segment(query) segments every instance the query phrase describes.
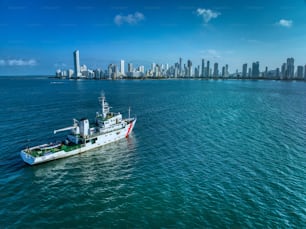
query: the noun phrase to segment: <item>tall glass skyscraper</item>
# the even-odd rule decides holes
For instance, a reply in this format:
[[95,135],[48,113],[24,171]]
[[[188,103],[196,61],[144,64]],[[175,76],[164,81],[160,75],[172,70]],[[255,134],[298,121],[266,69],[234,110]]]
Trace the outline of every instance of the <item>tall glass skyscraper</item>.
[[287,58],[287,79],[293,79],[294,77],[294,58]]
[[201,77],[205,77],[205,63],[204,59],[202,59],[202,63],[201,72]]
[[122,61],[121,59],[120,64],[120,73],[121,75],[125,75],[124,64],[125,64],[123,59]]
[[73,54],[74,56],[74,74],[76,78],[80,76],[81,76],[80,67],[79,51],[80,50],[76,50],[76,52],[75,50]]

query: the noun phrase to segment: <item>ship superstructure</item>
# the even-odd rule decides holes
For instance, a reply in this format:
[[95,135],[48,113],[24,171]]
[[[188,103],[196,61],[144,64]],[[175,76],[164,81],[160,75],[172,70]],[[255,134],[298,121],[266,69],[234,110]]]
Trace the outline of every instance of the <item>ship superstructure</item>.
[[129,136],[135,125],[136,121],[136,117],[130,118],[130,108],[129,111],[129,117],[124,119],[120,113],[114,113],[110,111],[109,104],[106,102],[104,94],[99,99],[102,109],[101,113],[99,112],[96,113],[95,121],[91,123],[88,118],[84,118],[79,120],[73,119],[73,125],[62,129],[54,130],[54,134],[64,131],[71,131],[71,132],[64,141],[60,142],[45,144],[27,148],[22,150],[20,154],[23,160],[27,163],[31,165],[37,164],[82,153],[84,152],[104,145],[121,139]]

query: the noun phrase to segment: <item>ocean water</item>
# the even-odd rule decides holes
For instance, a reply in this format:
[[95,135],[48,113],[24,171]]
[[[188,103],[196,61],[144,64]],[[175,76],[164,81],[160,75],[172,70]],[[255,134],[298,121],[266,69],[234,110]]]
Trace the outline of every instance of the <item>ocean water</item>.
[[[4,228],[177,228],[306,228],[306,82],[252,81],[151,80],[129,81],[75,81],[48,79],[44,77],[0,77],[0,226]],[[80,155],[31,167],[23,163],[19,155],[22,148],[63,138],[64,134],[53,135],[53,130],[71,125],[73,118],[93,117],[100,108],[97,98],[103,89],[113,111],[120,111],[126,117],[129,105],[138,119],[133,133],[129,138]]]

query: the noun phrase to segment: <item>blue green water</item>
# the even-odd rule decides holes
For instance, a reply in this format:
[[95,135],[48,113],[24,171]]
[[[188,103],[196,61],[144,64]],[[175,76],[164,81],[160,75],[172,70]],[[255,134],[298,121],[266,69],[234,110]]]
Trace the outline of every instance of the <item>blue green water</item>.
[[[200,81],[196,80],[130,81],[58,81],[41,77],[0,77],[0,207],[0,227],[25,228],[68,228],[148,228],[191,228],[195,227],[212,228],[303,228],[306,224],[306,82],[251,81]],[[114,111],[119,111],[126,115],[129,105],[138,119],[133,133],[129,138],[80,155],[32,167],[25,165],[19,156],[19,150],[24,147],[61,139],[62,135],[53,135],[53,130],[71,125],[72,118],[93,117],[100,107],[97,99],[102,89]]]

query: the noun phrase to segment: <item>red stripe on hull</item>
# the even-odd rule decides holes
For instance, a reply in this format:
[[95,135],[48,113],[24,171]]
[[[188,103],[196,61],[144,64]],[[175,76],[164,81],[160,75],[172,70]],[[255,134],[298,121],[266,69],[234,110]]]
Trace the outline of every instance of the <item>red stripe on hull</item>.
[[129,127],[128,130],[127,134],[126,135],[126,139],[128,137],[131,131],[133,124],[133,122],[131,122]]

